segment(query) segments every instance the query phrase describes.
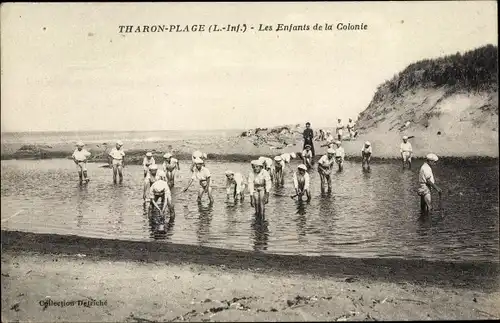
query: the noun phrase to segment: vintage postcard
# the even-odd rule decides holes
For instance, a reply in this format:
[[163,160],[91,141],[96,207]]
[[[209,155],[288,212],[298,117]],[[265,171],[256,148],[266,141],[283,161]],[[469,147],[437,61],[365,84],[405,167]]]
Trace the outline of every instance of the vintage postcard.
[[1,164],[2,322],[313,321],[469,320],[500,319],[499,264],[498,22],[496,1],[362,2],[324,2],[2,3],[1,12]]

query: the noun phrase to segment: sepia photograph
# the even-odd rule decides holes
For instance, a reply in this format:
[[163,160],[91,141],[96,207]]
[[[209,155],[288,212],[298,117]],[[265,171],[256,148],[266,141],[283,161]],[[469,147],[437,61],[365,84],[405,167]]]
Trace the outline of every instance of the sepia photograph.
[[298,2],[166,2],[2,3],[0,11],[1,105],[1,322],[167,322],[500,320],[499,157],[498,105],[498,21],[496,1]]

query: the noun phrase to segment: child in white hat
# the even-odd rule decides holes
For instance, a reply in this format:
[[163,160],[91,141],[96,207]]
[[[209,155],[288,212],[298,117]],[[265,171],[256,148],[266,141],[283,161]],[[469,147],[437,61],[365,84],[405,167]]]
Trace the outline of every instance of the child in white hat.
[[90,180],[87,175],[87,170],[86,166],[88,158],[92,155],[91,154],[90,152],[83,148],[84,147],[84,143],[80,141],[76,144],[76,148],[72,155],[72,157],[77,167],[79,177],[79,181],[81,185],[82,184],[84,179],[88,184]]
[[320,176],[321,186],[321,193],[324,194],[324,189],[326,183],[328,188],[328,193],[331,193],[332,186],[331,181],[331,173],[333,166],[335,162],[335,150],[332,148],[327,149],[327,154],[323,155],[318,162],[318,172]]
[[408,163],[408,168],[410,169],[411,168],[412,150],[412,146],[410,142],[408,142],[408,138],[406,135],[402,137],[403,142],[400,145],[400,151],[402,159],[403,166],[403,170],[404,168],[406,163]]
[[155,161],[155,160],[151,152],[147,152],[143,160],[143,164],[144,176],[145,178],[147,175],[149,170],[149,166],[156,164]]
[[192,177],[187,187],[182,191],[185,192],[190,186],[194,180],[198,180],[200,185],[200,189],[199,189],[197,201],[200,203],[202,198],[205,193],[207,193],[211,205],[214,202],[212,194],[211,179],[211,174],[209,170],[204,166],[204,161],[198,157],[194,161],[195,165],[195,169],[194,169]]
[[264,165],[262,161],[258,160],[254,160],[251,162],[253,170],[250,173],[248,179],[248,185],[250,196],[250,203],[255,209],[257,215],[264,216],[265,214],[265,204],[267,204],[269,199],[269,195],[272,185],[270,176],[268,172],[264,168],[263,170]]
[[242,202],[244,200],[245,178],[240,174],[242,173],[236,173],[230,170],[225,171],[226,179],[226,191],[228,200],[231,196],[233,197],[235,201],[239,198]]
[[163,157],[164,159],[163,165],[163,169],[166,174],[167,181],[169,184],[170,188],[174,187],[175,185],[175,175],[176,171],[180,171],[180,167],[179,162],[175,157],[174,159],[171,153],[165,153]]
[[421,199],[420,202],[421,211],[423,215],[428,215],[432,209],[431,196],[431,188],[434,188],[438,193],[441,197],[442,190],[436,185],[431,166],[435,165],[438,160],[438,158],[435,154],[431,153],[426,156],[426,162],[421,166],[418,177],[419,185],[417,192]]
[[293,176],[293,181],[296,194],[300,202],[301,199],[302,201],[302,197],[305,193],[307,198],[308,203],[311,199],[311,196],[309,187],[310,179],[309,175],[307,172],[307,167],[303,164],[302,164],[298,166],[298,172],[295,172]]
[[372,152],[371,142],[367,141],[364,144],[363,148],[361,149],[362,161],[362,167],[364,168],[366,162],[368,168],[370,168],[370,163]]
[[113,181],[116,185],[117,179],[117,175],[119,176],[119,180],[121,184],[123,180],[123,171],[122,171],[125,166],[125,153],[122,147],[123,147],[123,143],[121,141],[117,141],[116,146],[110,151],[108,155],[110,167],[112,167],[113,171]]

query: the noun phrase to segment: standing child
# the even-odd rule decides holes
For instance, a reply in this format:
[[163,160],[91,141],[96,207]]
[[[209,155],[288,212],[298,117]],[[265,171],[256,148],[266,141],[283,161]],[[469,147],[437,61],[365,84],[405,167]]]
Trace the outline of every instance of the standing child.
[[81,185],[82,184],[84,179],[88,184],[90,180],[87,175],[87,170],[86,166],[88,158],[91,156],[91,153],[84,149],[84,143],[80,141],[76,144],[76,148],[72,155],[72,157],[77,167],[79,177],[79,181]]

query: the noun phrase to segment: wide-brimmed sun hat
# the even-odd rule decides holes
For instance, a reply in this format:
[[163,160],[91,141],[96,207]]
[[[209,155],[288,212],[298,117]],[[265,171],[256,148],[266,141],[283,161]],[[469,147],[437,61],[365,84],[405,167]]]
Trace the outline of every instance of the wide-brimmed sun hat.
[[77,147],[83,147],[84,145],[85,144],[81,141],[78,141],[76,144]]
[[408,138],[406,135],[402,137],[403,140],[407,140]]
[[439,157],[438,159],[438,156],[432,153],[430,153],[426,155],[426,159],[432,161],[438,161]]
[[122,146],[123,146],[122,140],[121,142],[120,140],[116,142],[117,145]]
[[366,141],[365,144],[366,146],[370,146],[372,144],[368,141]]
[[276,156],[275,155],[274,160],[278,162],[281,161],[282,161],[282,157],[280,156]]
[[303,164],[301,164],[298,166],[298,170],[299,169],[307,171],[307,167]]
[[329,148],[328,150],[327,148],[327,153],[330,154],[335,154],[335,150],[333,148]]
[[157,170],[158,169],[158,165],[154,164],[153,164],[149,166],[149,170]]
[[203,164],[204,163],[202,159],[198,158],[197,157],[194,161],[195,164]]
[[234,175],[234,172],[230,170],[226,170],[225,173],[225,175]]
[[171,158],[172,156],[172,154],[170,153],[166,153],[162,156],[165,158]]
[[152,157],[152,153],[151,152],[147,152],[146,155],[146,157]]
[[338,141],[338,140],[334,143],[337,145],[341,145],[341,141]]

